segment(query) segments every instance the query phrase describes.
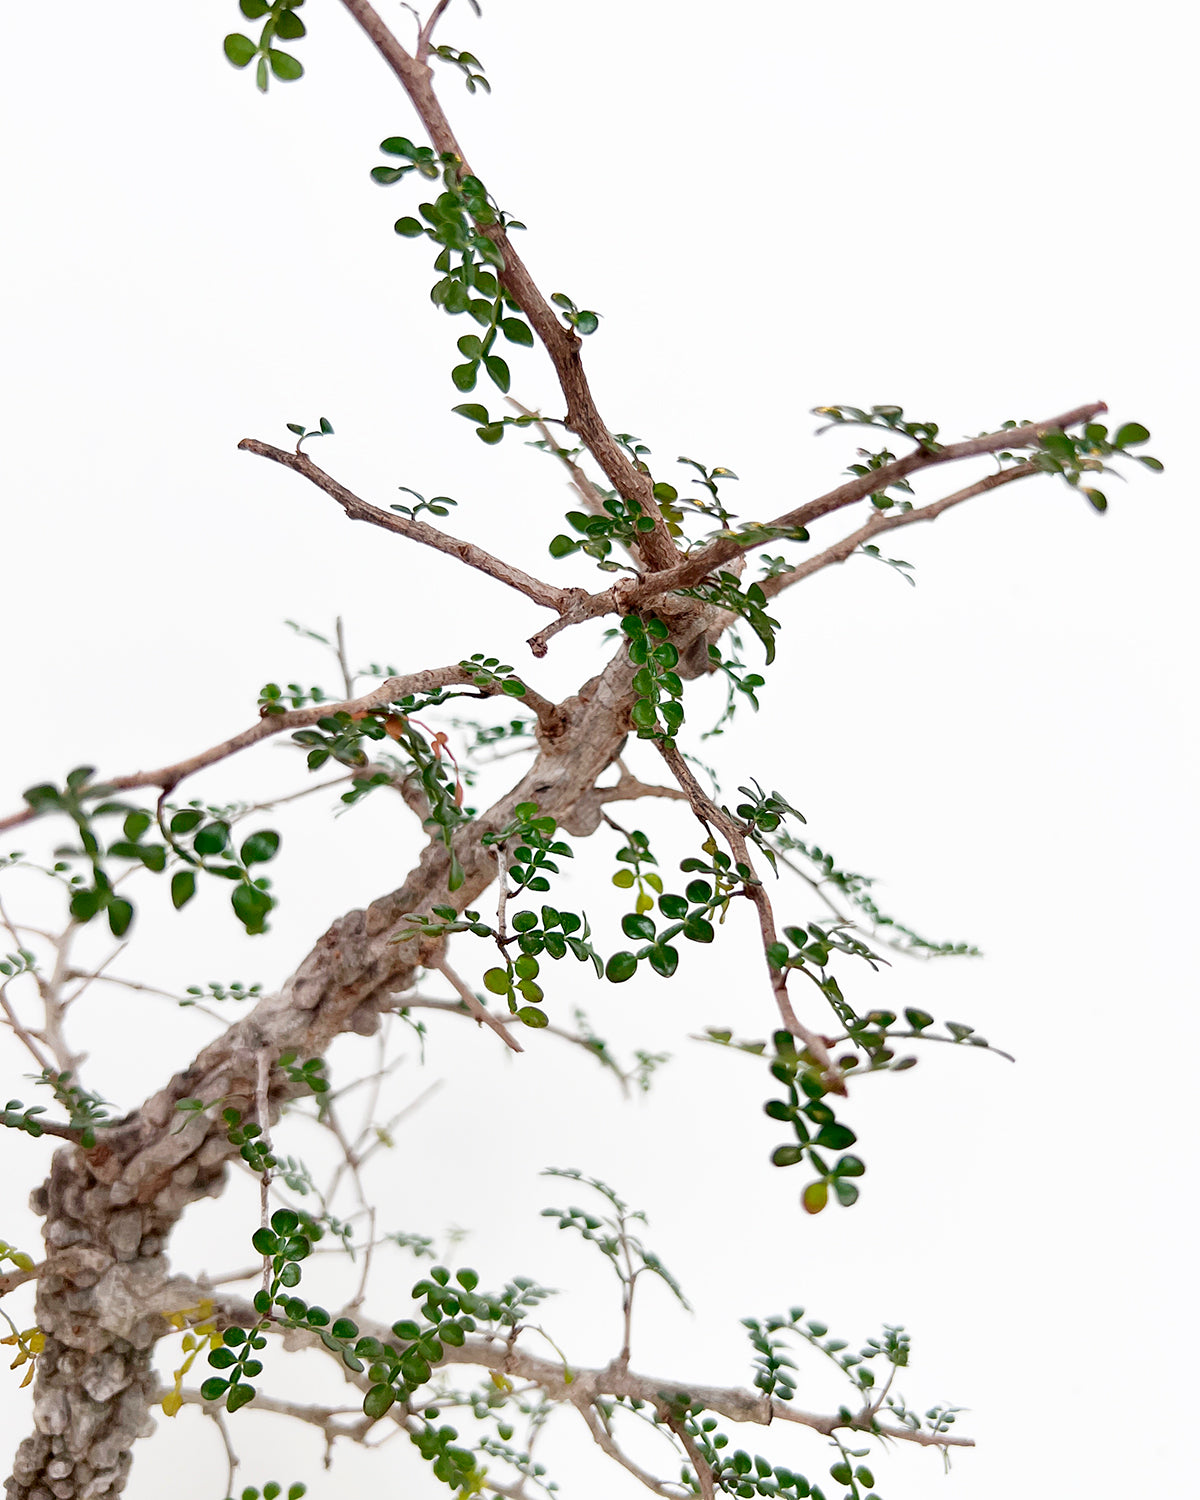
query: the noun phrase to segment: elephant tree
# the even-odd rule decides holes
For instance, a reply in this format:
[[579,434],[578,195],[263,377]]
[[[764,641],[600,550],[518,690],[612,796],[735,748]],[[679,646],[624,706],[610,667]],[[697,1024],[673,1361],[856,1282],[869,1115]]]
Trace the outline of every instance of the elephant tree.
[[[4,863],[58,882],[68,911],[55,932],[0,909],[13,950],[1,966],[3,1017],[55,1107],[7,1101],[7,1129],[62,1140],[33,1202],[45,1221],[42,1258],[5,1244],[0,1294],[36,1281],[35,1322],[8,1321],[8,1343],[35,1383],[35,1430],[20,1446],[7,1487],[12,1500],[81,1500],[120,1493],[152,1413],[197,1403],[219,1421],[248,1405],[318,1425],[329,1444],[403,1429],[436,1478],[456,1493],[525,1496],[549,1483],[530,1450],[550,1411],[573,1407],[601,1453],[656,1493],[869,1497],[871,1448],[893,1440],[945,1450],[965,1444],[949,1407],[911,1411],[892,1386],[910,1343],[896,1326],[853,1349],[800,1309],[748,1319],[754,1387],[714,1388],[638,1372],[630,1358],[635,1293],[644,1276],[681,1289],[640,1236],[640,1217],[603,1181],[565,1172],[588,1206],[547,1210],[609,1263],[621,1289],[621,1341],[606,1365],[584,1369],[532,1342],[531,1315],[548,1291],[524,1276],[489,1291],[472,1268],[430,1265],[401,1305],[375,1297],[369,1275],[377,1236],[368,1163],[390,1139],[379,1115],[386,1071],[333,1089],[322,1061],[333,1040],[439,1014],[469,1021],[498,1050],[573,1043],[629,1082],[648,1082],[654,1055],[626,1070],[584,1021],[564,1016],[564,994],[581,984],[620,984],[647,970],[670,981],[691,949],[736,938],[738,910],[752,914],[756,941],[743,957],[760,1039],[712,1029],[711,1044],[761,1058],[780,1167],[802,1166],[804,1213],[852,1209],[866,1169],[848,1115],[862,1076],[910,1068],[923,1044],[989,1048],[971,1026],[871,1008],[854,976],[890,952],[945,958],[974,950],[930,940],[881,912],[866,881],[810,840],[788,796],[747,776],[729,797],[692,754],[687,684],[717,674],[729,688],[723,728],[754,708],[765,678],[741,659],[752,635],[770,667],[789,589],[858,553],[882,559],[886,536],[1008,485],[1050,475],[1105,509],[1096,478],[1121,460],[1162,467],[1139,450],[1150,435],[1133,421],[1109,430],[1098,401],[954,442],[894,405],[819,407],[822,422],[863,435],[858,459],[830,490],[752,522],[731,510],[732,471],[683,458],[675,482],[653,468],[648,447],[604,421],[590,390],[582,353],[599,317],[563,293],[543,294],[513,244],[518,225],[470,165],[433,88],[435,63],[486,89],[478,58],[434,39],[445,0],[402,42],[366,0],[342,1],[412,103],[425,141],[389,136],[371,176],[410,195],[395,231],[434,252],[432,302],[458,321],[457,411],[486,446],[516,430],[566,476],[575,496],[549,558],[591,562],[604,576],[592,591],[535,575],[440,526],[455,503],[444,496],[381,507],[354,493],[309,454],[333,425],[292,423],[287,447],[249,437],[239,447],[316,487],[349,517],[393,534],[380,545],[434,548],[524,597],[547,614],[518,672],[513,641],[491,640],[466,660],[429,661],[430,633],[405,669],[352,673],[340,628],[329,640],[338,690],[267,683],[248,729],[157,770],[108,775],[82,765],[62,783],[33,786],[1,829],[44,823],[70,839],[45,857],[10,852]],[[175,999],[194,1008],[239,1000],[250,1008],[131,1113],[117,1119],[82,1077],[68,1014],[86,988],[119,981],[75,958],[78,935],[105,927],[120,942],[135,920],[134,895],[161,874],[176,910],[220,880],[247,935],[264,932],[276,899],[263,869],[280,853],[280,833],[262,823],[272,804],[217,806],[180,795],[191,778],[276,736],[288,736],[345,805],[400,796],[429,838],[403,883],[333,922],[278,988],[198,986]],[[232,1164],[258,1180],[260,1218],[247,1228],[255,1269],[219,1284],[167,1268],[167,1240],[190,1204],[223,1191]],[[240,0],[256,34],[231,33],[224,53],[260,87],[301,78],[302,0]],[[356,1390],[354,1411],[275,1399],[260,1388],[283,1347],[321,1350]],[[817,1482],[735,1446],[722,1426],[776,1421],[811,1429],[833,1447]],[[538,663],[577,625],[610,620],[606,660],[565,698],[538,691]],[[695,839],[669,852],[612,816],[616,805],[658,798],[687,804]],[[805,1344],[837,1365],[847,1384],[843,1405],[822,1414],[798,1407],[791,1351]],[[594,931],[564,876],[568,858],[628,896],[620,935]],[[334,1312],[307,1298],[322,1281],[308,1260],[317,1244],[362,1254],[358,1293]],[[341,1157],[327,1184],[279,1145],[287,1120],[302,1112],[328,1132]],[[509,393],[525,349],[549,358],[562,398],[554,413],[529,407]],[[519,778],[485,810],[468,805],[477,766],[508,752],[529,757]],[[652,1473],[626,1441],[640,1420],[675,1453]],[[913,484],[979,458],[992,466],[919,499]],[[156,1346],[183,1336],[183,1359],[172,1381],[155,1371]],[[365,1081],[371,1103],[360,1132],[348,1127],[345,1094]],[[814,544],[808,528],[829,519],[843,530]],[[479,721],[456,718],[464,700],[488,705]],[[618,834],[614,857],[592,834]]]

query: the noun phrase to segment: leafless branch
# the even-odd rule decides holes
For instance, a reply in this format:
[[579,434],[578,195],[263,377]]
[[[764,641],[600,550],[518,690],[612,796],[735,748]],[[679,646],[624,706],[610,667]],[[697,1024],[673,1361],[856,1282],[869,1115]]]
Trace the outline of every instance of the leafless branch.
[[600,1413],[591,1404],[575,1402],[575,1406],[594,1440],[604,1453],[624,1468],[655,1494],[671,1500],[681,1492],[677,1487],[672,1489],[635,1463],[621,1450],[605,1423]]
[[525,1050],[516,1039],[510,1035],[506,1027],[484,1007],[471,989],[451,967],[442,953],[426,960],[427,966],[441,973],[458,993],[470,1014],[481,1025],[487,1025],[499,1035],[507,1047],[519,1054]]
[[843,562],[877,536],[902,526],[934,520],[946,510],[976,496],[1041,472],[1033,463],[1024,463],[992,474],[939,500],[907,512],[891,514],[878,512],[864,525],[824,551],[805,560],[787,572],[761,581],[760,586],[768,598],[774,597],[793,584],[831,565]]
[[367,522],[444,553],[518,591],[539,605],[560,612],[585,591],[556,588],[491,555],[476,544],[452,536],[426,523],[383,510],[362,500],[317,466],[306,454],[280,449],[255,439],[246,438],[238,444],[240,449],[269,459],[300,474],[337,501],[349,519]]

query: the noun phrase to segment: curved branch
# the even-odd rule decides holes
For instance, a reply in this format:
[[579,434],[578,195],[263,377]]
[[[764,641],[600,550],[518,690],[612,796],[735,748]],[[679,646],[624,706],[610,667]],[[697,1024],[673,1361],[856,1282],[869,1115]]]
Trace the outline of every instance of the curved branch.
[[[845,1409],[833,1414],[814,1413],[740,1387],[712,1387],[636,1373],[616,1360],[603,1367],[569,1366],[522,1349],[509,1339],[468,1335],[462,1347],[445,1345],[435,1369],[451,1365],[487,1369],[511,1378],[516,1376],[538,1387],[551,1402],[589,1405],[604,1397],[643,1401],[657,1410],[681,1397],[733,1422],[766,1426],[781,1420],[804,1426],[828,1436],[842,1428],[926,1447],[975,1447],[974,1439],[940,1433],[934,1434],[878,1423],[868,1407],[846,1418]],[[357,1374],[344,1365],[338,1352],[329,1350],[316,1332],[290,1328],[282,1331],[288,1348],[316,1348],[336,1359],[346,1380],[365,1391],[372,1384],[368,1372]],[[197,1300],[204,1296],[214,1301],[218,1326],[251,1326],[258,1316],[249,1303],[236,1299],[214,1299],[198,1285]],[[356,1315],[360,1334],[378,1338],[381,1342],[395,1344],[395,1337],[387,1326]]]
[[904,513],[889,515],[879,511],[864,525],[821,553],[807,559],[786,573],[761,581],[760,586],[768,598],[774,597],[791,585],[828,566],[843,562],[876,536],[898,527],[924,521],[932,521],[949,508],[1004,485],[1042,472],[1032,463],[1024,463],[987,476],[983,479],[937,501]]
[[555,587],[494,556],[475,544],[452,536],[428,524],[385,511],[364,501],[331,477],[304,454],[280,449],[259,440],[247,438],[238,443],[239,449],[271,460],[300,474],[337,501],[349,519],[367,522],[449,555],[518,591],[541,606],[561,612],[586,591]]
[[[166,795],[187,777],[281,732],[315,725],[322,718],[335,713],[366,714],[377,710],[406,695],[431,692],[447,686],[474,683],[473,675],[460,666],[454,665],[386,679],[380,686],[359,698],[338,702],[323,702],[308,708],[290,710],[274,715],[264,715],[255,725],[191,757],[152,771],[138,772],[106,779],[88,789],[93,792],[127,790],[145,787],[159,787]],[[0,819],[0,831],[26,823],[39,814],[32,808]],[[479,690],[490,694],[492,689]]]

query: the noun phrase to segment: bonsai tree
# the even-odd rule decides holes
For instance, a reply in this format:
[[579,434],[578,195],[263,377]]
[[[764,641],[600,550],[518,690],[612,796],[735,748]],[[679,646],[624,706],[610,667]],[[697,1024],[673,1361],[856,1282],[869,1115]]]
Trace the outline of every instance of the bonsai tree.
[[[87,1500],[124,1491],[138,1439],[193,1404],[218,1422],[229,1454],[229,1494],[260,1495],[236,1476],[238,1437],[259,1409],[319,1427],[329,1448],[407,1434],[416,1464],[453,1493],[531,1496],[552,1486],[537,1443],[558,1408],[574,1414],[602,1462],[659,1495],[870,1497],[887,1447],[969,1447],[952,1406],[903,1398],[911,1338],[898,1324],[850,1342],[830,1332],[816,1305],[745,1309],[750,1365],[720,1386],[639,1364],[634,1323],[650,1284],[687,1303],[619,1185],[548,1159],[556,1225],[581,1239],[615,1279],[615,1340],[605,1361],[580,1364],[543,1305],[550,1291],[517,1267],[493,1276],[464,1263],[455,1246],[385,1225],[381,1209],[398,1142],[395,1056],[435,1038],[504,1066],[515,1090],[530,1052],[557,1047],[563,1068],[599,1064],[627,1094],[649,1087],[663,1055],[601,1036],[589,1014],[616,985],[696,982],[710,950],[733,947],[739,991],[723,1023],[695,1030],[730,1069],[756,1068],[775,1166],[798,1220],[853,1211],[869,1180],[870,1138],[857,1133],[854,1107],[875,1074],[908,1072],[928,1048],[998,1051],[969,1023],[889,1003],[873,971],[899,957],[948,960],[976,949],[926,935],[882,909],[870,879],[842,863],[807,826],[800,789],[764,780],[744,748],[800,584],[855,557],[910,573],[891,535],[1014,484],[1065,485],[1087,510],[1105,511],[1107,473],[1157,468],[1146,428],[1088,400],[1028,421],[981,413],[982,433],[959,436],[894,404],[821,405],[815,425],[849,442],[849,465],[816,494],[737,500],[738,475],[710,455],[668,461],[596,402],[586,369],[601,314],[531,273],[492,162],[459,140],[435,84],[436,71],[475,94],[490,86],[478,57],[441,39],[448,0],[395,28],[364,0],[342,4],[410,104],[416,122],[383,140],[370,177],[396,197],[403,252],[431,261],[431,303],[455,321],[446,389],[465,443],[529,447],[527,485],[568,486],[570,507],[542,536],[543,502],[508,511],[495,548],[468,504],[401,485],[397,501],[362,495],[338,471],[335,421],[307,413],[237,447],[370,528],[397,558],[400,659],[357,669],[341,618],[295,628],[329,657],[321,684],[267,681],[235,734],[187,732],[186,753],[148,771],[86,765],[28,788],[3,827],[5,879],[35,913],[0,906],[10,950],[0,966],[3,1019],[41,1095],[15,1084],[4,1111],[14,1175],[41,1173],[38,1139],[56,1148],[33,1199],[45,1243],[2,1245],[6,1340],[34,1388],[34,1426],[13,1459],[11,1500]],[[399,803],[421,841],[412,868],[330,923],[273,983],[195,982],[158,998],[216,1022],[210,1040],[169,1075],[139,1058],[145,1094],[128,1112],[110,1105],[74,1034],[78,1013],[108,989],[155,990],[115,961],[135,932],[216,902],[252,943],[277,913],[276,864],[293,858],[283,804],[328,788],[336,811],[385,822]],[[421,569],[424,548],[462,565],[455,597],[517,595],[537,626],[518,636],[506,615],[472,653],[446,654],[440,620],[404,618],[404,577]],[[264,94],[302,78],[303,0],[240,0],[244,29],[225,36],[224,55]],[[204,1267],[167,1260],[176,1226],[233,1180],[253,1180],[257,1206],[228,1248],[206,1244]],[[294,746],[312,778],[303,790],[217,800],[203,774],[243,766],[266,741]],[[315,1402],[271,1390],[289,1350],[313,1350],[351,1388],[347,1402]],[[834,1367],[842,1395],[824,1410],[797,1400],[799,1355]],[[314,857],[309,878],[333,914],[342,868]],[[762,1457],[752,1431],[780,1422],[789,1435],[785,1459]],[[333,1077],[325,1057],[345,1037],[379,1039],[379,1054],[349,1053]],[[557,395],[535,403],[522,384],[538,359],[552,370]],[[738,745],[733,780],[707,766],[707,739]],[[703,1200],[698,1227],[742,1208],[735,1194]],[[288,1473],[260,1494],[301,1496],[304,1478]],[[328,1149],[302,1156],[297,1131],[319,1132]],[[55,896],[59,921],[47,919],[35,879]],[[65,732],[86,753],[86,725]]]

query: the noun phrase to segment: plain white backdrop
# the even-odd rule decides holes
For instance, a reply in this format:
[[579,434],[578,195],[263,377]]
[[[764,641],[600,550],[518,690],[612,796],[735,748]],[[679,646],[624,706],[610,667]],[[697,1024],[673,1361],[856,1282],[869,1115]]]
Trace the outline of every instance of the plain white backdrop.
[[[954,436],[1104,398],[1116,421],[1144,421],[1168,473],[1109,482],[1106,517],[1049,479],[1010,488],[891,539],[919,584],[858,558],[784,597],[782,648],[759,715],[706,747],[731,788],[751,774],[785,792],[844,863],[882,876],[881,903],[936,936],[977,942],[987,958],[846,975],[856,1001],[972,1022],[1019,1061],[948,1052],[860,1089],[849,1110],[870,1167],[859,1206],[810,1220],[798,1210],[798,1175],[770,1169],[765,1070],[687,1039],[709,1023],[760,1036],[771,1026],[769,997],[737,936],[685,961],[678,980],[599,988],[565,975],[550,1007],[581,1005],[622,1053],[640,1045],[675,1055],[648,1098],[628,1105],[582,1054],[538,1038],[516,1065],[465,1025],[433,1026],[423,1073],[414,1052],[396,1076],[399,1104],[441,1079],[386,1159],[385,1228],[470,1235],[455,1253],[493,1283],[520,1271],[565,1289],[544,1320],[573,1361],[605,1361],[618,1339],[616,1288],[537,1211],[568,1196],[536,1174],[553,1164],[601,1174],[652,1216],[647,1238],[686,1285],[694,1317],[651,1291],[633,1358],[639,1369],[708,1383],[746,1384],[750,1354],[736,1320],[802,1303],[854,1342],[897,1320],[914,1332],[915,1360],[900,1388],[920,1407],[953,1400],[980,1446],[943,1479],[934,1454],[876,1460],[878,1488],[891,1498],[1184,1492],[1188,1460],[1187,1354],[1194,1341],[1196,1025],[1188,935],[1197,896],[1190,443],[1195,391],[1193,18],[1163,4],[1069,3],[731,6],[493,0],[479,23],[459,0],[440,36],[483,57],[496,93],[469,97],[451,70],[439,90],[479,175],[529,228],[521,247],[540,283],[604,315],[588,363],[605,420],[649,442],[660,478],[680,452],[735,469],[741,514],[765,519],[830,486],[853,455],[853,436],[813,437],[815,404],[895,402]],[[459,499],[448,523],[524,567],[588,585],[596,575],[545,556],[567,500],[556,470],[513,438],[489,450],[451,413],[455,325],[428,304],[429,255],[390,230],[420,194],[369,182],[381,137],[418,129],[397,84],[332,0],[306,5],[305,79],[262,96],[222,58],[221,36],[244,25],[232,4],[8,6],[2,54],[5,157],[3,802],[83,761],[114,773],[178,758],[249,723],[264,680],[334,681],[320,653],[281,625],[346,620],[354,657],[415,669],[495,650],[546,693],[568,692],[601,656],[599,625],[532,664],[522,644],[540,613],[451,562],[359,526],[295,477],[235,450],[244,435],[282,442],[286,420],[334,422],[313,456],[361,495],[386,505],[401,484]],[[373,799],[341,820],[309,802],[287,817],[270,935],[243,939],[214,893],[177,919],[151,887],[121,971],[172,988],[216,978],[279,984],[331,919],[399,882],[419,844],[404,814]],[[109,989],[78,1015],[88,1083],[126,1110],[190,1058],[213,1028],[200,1017]],[[318,1435],[245,1411],[233,1423],[245,1484],[305,1478],[314,1497],[438,1493],[403,1438],[376,1459],[349,1449],[323,1474]],[[219,1500],[226,1481],[216,1430],[188,1410],[139,1449],[129,1495]],[[244,1184],[190,1213],[172,1253],[178,1270],[220,1273],[242,1263],[255,1210]],[[568,1497],[640,1494],[563,1415],[541,1453]],[[190,794],[245,799],[298,789],[306,775],[296,754],[275,746],[221,767]],[[23,1205],[50,1146],[6,1139],[3,1238],[33,1249],[39,1228]],[[819,1479],[831,1459],[813,1434],[747,1431],[739,1440]],[[276,1353],[260,1384],[274,1392],[339,1391],[330,1373]],[[514,350],[514,394],[557,409],[546,360]],[[684,813],[658,807],[636,817],[677,860],[695,839]],[[372,1311],[399,1316],[413,1266],[381,1257]],[[371,1064],[374,1044],[348,1038],[331,1055],[335,1079]],[[839,1397],[815,1362],[803,1365],[798,1400],[814,1408]],[[33,921],[49,912],[45,891],[12,877],[5,895]],[[12,1444],[29,1423],[13,1374],[2,1417]],[[24,1057],[6,1046],[4,1090],[31,1099]],[[602,878],[580,893],[598,917],[615,911]],[[61,833],[40,827],[5,846],[41,851]],[[300,1124],[285,1150],[317,1153]]]

